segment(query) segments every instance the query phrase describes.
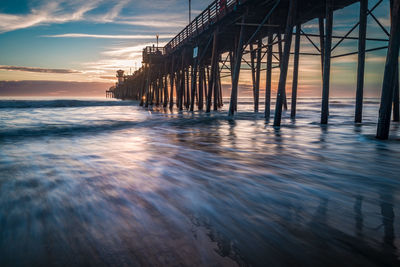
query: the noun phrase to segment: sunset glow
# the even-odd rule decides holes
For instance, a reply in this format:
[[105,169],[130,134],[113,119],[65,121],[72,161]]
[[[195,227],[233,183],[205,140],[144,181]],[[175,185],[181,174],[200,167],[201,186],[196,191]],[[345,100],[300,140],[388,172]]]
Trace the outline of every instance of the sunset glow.
[[[52,81],[73,82],[104,83],[104,87],[100,88],[94,95],[102,95],[104,90],[116,81],[115,71],[122,68],[127,74],[141,67],[142,48],[156,43],[156,34],[160,36],[160,46],[164,45],[180,31],[187,23],[187,2],[173,0],[143,1],[111,1],[93,0],[82,2],[77,0],[71,1],[50,1],[42,0],[33,2],[26,0],[15,4],[3,2],[0,5],[0,82],[10,81],[14,82],[31,81]],[[355,90],[357,56],[353,55],[332,61],[332,96],[354,96]],[[320,96],[321,87],[320,70],[320,58],[315,56],[301,56],[300,60],[299,87],[299,96]],[[367,53],[365,95],[372,97],[378,97],[382,80],[385,50]],[[336,12],[334,19],[342,22],[334,26],[334,35],[342,35],[356,23],[358,18],[353,15],[360,5],[356,4]],[[389,25],[388,4],[386,2],[373,12],[387,29]],[[249,70],[241,72],[240,85],[244,88],[238,92],[242,96],[248,96],[247,90],[251,85]],[[357,40],[343,42],[335,51],[336,55],[356,51]],[[386,37],[374,20],[368,19],[368,35],[377,38]],[[192,1],[192,16],[194,16],[207,6],[207,1]],[[306,33],[317,33],[318,29],[317,21],[313,20],[302,26]],[[315,48],[302,36],[301,52],[315,53]],[[229,77],[221,80],[227,90],[224,94],[228,97]],[[277,87],[278,70],[274,69],[273,89]],[[379,46],[382,42],[367,42],[367,48]],[[261,74],[261,88],[265,88],[265,74]],[[288,90],[290,93],[291,74],[289,69]],[[39,91],[39,95],[47,95],[48,91]],[[351,36],[357,36],[355,31]]]

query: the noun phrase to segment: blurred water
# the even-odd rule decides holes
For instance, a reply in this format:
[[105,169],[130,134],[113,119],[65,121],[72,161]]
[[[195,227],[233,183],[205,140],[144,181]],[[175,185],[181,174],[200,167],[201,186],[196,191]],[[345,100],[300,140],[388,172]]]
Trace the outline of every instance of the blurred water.
[[346,99],[332,99],[329,126],[319,126],[320,99],[299,99],[297,121],[290,120],[285,112],[281,129],[275,129],[264,121],[262,112],[254,115],[250,99],[241,99],[235,120],[228,119],[225,105],[223,111],[211,113],[144,109],[129,101],[79,100],[4,100],[0,100],[0,266],[199,266],[305,266],[316,265],[325,266],[352,265],[365,266],[400,265],[400,248],[398,215],[400,211],[400,131],[398,123],[393,123],[389,142],[374,139],[379,104],[376,99],[366,99],[363,125],[353,124],[354,102]]

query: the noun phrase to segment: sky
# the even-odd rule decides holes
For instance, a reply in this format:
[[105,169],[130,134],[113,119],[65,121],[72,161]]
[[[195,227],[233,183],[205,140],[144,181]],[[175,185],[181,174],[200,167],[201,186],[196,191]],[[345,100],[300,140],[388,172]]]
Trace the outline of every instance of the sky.
[[[9,95],[48,95],[103,96],[105,90],[115,82],[115,70],[122,69],[128,73],[141,66],[141,54],[143,47],[156,43],[156,34],[160,36],[159,45],[163,46],[187,25],[188,19],[188,0],[122,0],[118,1],[108,0],[1,0],[0,5],[0,96]],[[355,94],[355,87],[357,63],[357,55],[332,60],[332,96],[351,96]],[[299,96],[320,96],[321,86],[321,75],[320,58],[311,56],[300,57]],[[386,50],[367,54],[366,75],[366,96],[374,97],[379,95],[382,79]],[[358,21],[358,3],[334,13],[334,34],[342,35]],[[384,0],[383,4],[373,12],[385,27],[389,30],[389,0]],[[387,38],[376,22],[368,17],[368,37]],[[335,54],[357,51],[357,41],[346,41],[335,50]],[[200,13],[212,1],[192,0],[192,18]],[[242,71],[240,81],[243,95],[249,93],[251,79],[248,71]],[[317,21],[310,21],[302,27],[306,33],[317,33]],[[306,39],[302,38],[301,52],[316,52]],[[367,48],[385,46],[385,42],[367,42]],[[227,77],[222,83],[228,88],[230,81]],[[288,91],[290,91],[291,75],[289,69],[288,84]],[[274,70],[275,87],[279,72]],[[378,0],[369,0],[369,7],[373,6]],[[357,36],[358,28],[350,35]],[[264,74],[260,87],[265,83]]]

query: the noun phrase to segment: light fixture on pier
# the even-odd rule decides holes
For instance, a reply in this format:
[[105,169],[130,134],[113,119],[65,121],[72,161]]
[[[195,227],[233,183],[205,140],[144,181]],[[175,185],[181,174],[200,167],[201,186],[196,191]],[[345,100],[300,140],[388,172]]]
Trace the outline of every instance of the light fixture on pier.
[[158,52],[159,42],[159,36],[157,33],[156,37],[157,41],[157,45],[156,48],[157,46],[157,50]]
[[191,22],[191,0],[189,0],[189,25]]

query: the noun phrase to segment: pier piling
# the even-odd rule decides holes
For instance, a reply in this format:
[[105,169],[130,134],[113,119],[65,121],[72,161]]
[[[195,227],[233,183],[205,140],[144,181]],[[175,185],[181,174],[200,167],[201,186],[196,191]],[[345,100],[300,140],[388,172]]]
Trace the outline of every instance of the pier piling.
[[398,74],[398,69],[397,69],[399,52],[400,40],[400,30],[399,26],[400,22],[400,0],[393,0],[392,8],[391,13],[392,14],[390,36],[389,45],[386,60],[383,82],[381,97],[381,101],[380,105],[379,114],[378,124],[376,137],[379,139],[388,139],[390,126],[390,120],[392,108],[392,104],[396,79],[396,71]]
[[326,34],[324,42],[324,55],[323,86],[322,101],[321,116],[321,124],[327,124],[328,120],[329,108],[329,96],[330,78],[331,56],[332,35],[333,21],[333,0],[326,0],[325,5],[326,3],[326,17],[325,32]]
[[268,34],[267,58],[266,61],[267,66],[266,67],[266,82],[265,103],[265,111],[264,116],[267,121],[269,121],[270,117],[271,94],[272,78],[272,63],[273,47],[272,42],[273,44],[273,34],[271,30],[270,30]]
[[240,29],[238,40],[236,47],[236,52],[234,56],[234,65],[232,81],[232,87],[230,103],[229,112],[229,116],[233,116],[237,108],[238,86],[239,77],[242,58],[243,48],[244,29],[245,15],[243,15],[241,20],[241,24]]
[[360,0],[360,10],[359,29],[358,52],[358,58],[357,81],[356,98],[355,123],[361,123],[362,119],[363,98],[364,82],[365,59],[366,41],[367,16],[368,8],[368,0]]
[[286,83],[288,67],[292,40],[293,27],[294,23],[294,19],[297,9],[297,0],[292,0],[294,1],[290,1],[288,15],[286,25],[285,36],[284,40],[285,40],[283,53],[281,58],[280,67],[280,76],[276,101],[275,115],[274,122],[274,126],[280,126],[281,122],[282,110],[282,105],[284,101],[284,97],[286,96]]
[[296,25],[296,27],[295,46],[294,57],[293,76],[292,89],[291,110],[291,117],[293,120],[296,116],[297,93],[298,81],[298,73],[299,63],[300,43],[300,39],[301,25],[300,23]]

